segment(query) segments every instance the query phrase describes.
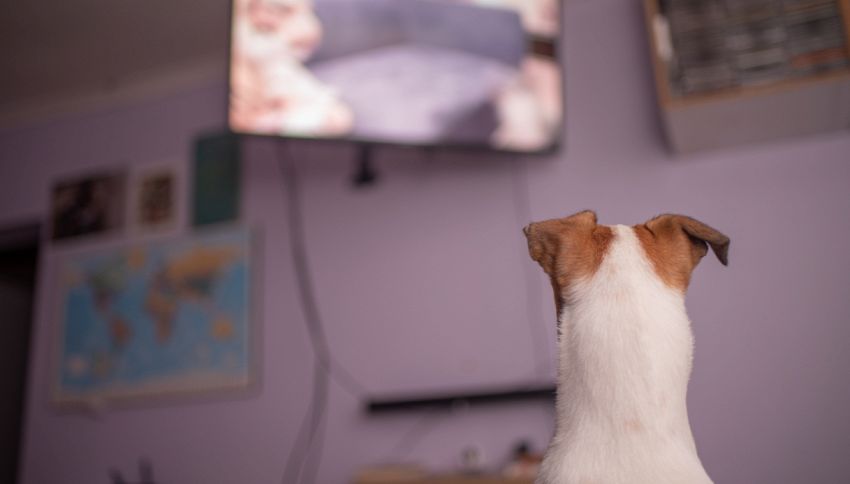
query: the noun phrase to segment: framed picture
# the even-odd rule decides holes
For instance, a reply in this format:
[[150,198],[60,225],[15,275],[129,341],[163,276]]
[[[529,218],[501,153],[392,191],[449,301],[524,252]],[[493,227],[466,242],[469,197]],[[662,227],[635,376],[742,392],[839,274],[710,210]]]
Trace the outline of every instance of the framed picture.
[[56,367],[54,400],[58,403],[96,404],[137,397],[247,388],[252,378],[251,322],[252,236],[246,229],[231,230],[65,256],[60,282],[58,359]]
[[61,180],[54,184],[51,195],[51,239],[58,240],[82,236],[102,234],[116,231],[124,226],[124,216],[126,193],[126,174],[122,172],[106,172],[92,175]]
[[134,232],[161,232],[174,229],[182,217],[183,207],[186,202],[185,197],[185,180],[183,164],[176,163],[164,163],[146,166],[134,170],[131,183],[131,191],[129,207],[129,218]]

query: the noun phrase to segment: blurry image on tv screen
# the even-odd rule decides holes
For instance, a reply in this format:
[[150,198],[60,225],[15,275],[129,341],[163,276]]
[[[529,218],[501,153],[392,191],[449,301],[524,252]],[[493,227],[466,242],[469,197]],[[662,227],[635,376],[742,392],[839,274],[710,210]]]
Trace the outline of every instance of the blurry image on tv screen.
[[556,144],[562,119],[562,82],[555,49],[560,28],[558,0],[234,0],[231,51],[229,122],[234,131],[242,133],[321,138],[339,138],[375,142],[422,145],[456,144],[479,145],[515,151],[541,151]]

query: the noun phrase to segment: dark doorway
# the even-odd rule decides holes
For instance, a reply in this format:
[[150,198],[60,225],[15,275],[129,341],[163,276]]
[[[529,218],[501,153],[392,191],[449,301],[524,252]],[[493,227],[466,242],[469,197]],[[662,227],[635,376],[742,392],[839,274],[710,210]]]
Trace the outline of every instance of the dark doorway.
[[7,229],[0,229],[0,322],[4,333],[0,341],[0,425],[0,482],[17,483],[18,466],[22,443],[23,417],[26,387],[30,338],[32,323],[39,244],[39,231],[37,225],[28,225]]

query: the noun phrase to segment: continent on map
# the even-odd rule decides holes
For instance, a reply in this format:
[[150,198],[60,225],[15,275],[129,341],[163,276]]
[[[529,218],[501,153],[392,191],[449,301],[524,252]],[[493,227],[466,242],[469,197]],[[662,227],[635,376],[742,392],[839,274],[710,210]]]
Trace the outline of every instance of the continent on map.
[[197,248],[184,255],[168,262],[165,268],[165,275],[181,298],[209,300],[214,282],[223,268],[234,261],[238,255],[238,251],[231,248]]
[[120,349],[125,347],[132,337],[132,330],[130,326],[123,318],[116,316],[112,316],[109,323],[110,335],[114,346]]
[[88,274],[87,281],[86,281],[93,292],[96,308],[103,313],[102,315],[107,319],[109,310],[115,296],[121,292],[124,288],[126,275],[126,268],[122,260],[118,258],[114,258],[107,261]]
[[221,341],[231,339],[234,335],[234,325],[230,319],[223,317],[218,317],[213,323],[211,329],[211,335],[217,340]]
[[173,320],[176,312],[178,301],[178,297],[171,284],[162,271],[154,276],[149,287],[146,299],[145,306],[154,322],[154,328],[157,342],[162,343],[166,342],[170,336],[173,326]]
[[212,304],[212,292],[216,279],[223,269],[237,258],[239,253],[237,250],[228,248],[196,248],[167,262],[162,269],[153,276],[146,300],[146,307],[154,320],[157,341],[164,344],[169,338],[173,330],[175,313],[181,300],[198,303],[208,309]]

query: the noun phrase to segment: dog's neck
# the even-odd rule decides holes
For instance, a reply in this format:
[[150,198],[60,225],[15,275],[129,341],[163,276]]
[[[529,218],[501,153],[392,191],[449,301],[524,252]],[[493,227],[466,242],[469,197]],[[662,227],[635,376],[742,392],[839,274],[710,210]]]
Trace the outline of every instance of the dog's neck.
[[674,440],[694,448],[686,411],[686,391],[691,368],[693,341],[689,321],[685,310],[683,293],[664,284],[654,271],[631,227],[613,226],[614,238],[601,265],[591,277],[576,282],[563,297],[567,301],[560,316],[562,334],[559,343],[559,361],[556,440],[587,446],[631,445],[640,441]]

